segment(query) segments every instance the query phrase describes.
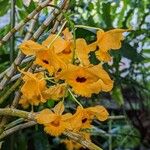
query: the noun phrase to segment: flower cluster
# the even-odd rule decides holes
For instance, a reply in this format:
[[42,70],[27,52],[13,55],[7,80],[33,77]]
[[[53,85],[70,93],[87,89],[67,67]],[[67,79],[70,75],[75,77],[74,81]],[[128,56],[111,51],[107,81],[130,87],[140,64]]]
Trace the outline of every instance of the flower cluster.
[[76,132],[81,130],[82,129],[91,128],[91,124],[93,119],[95,118],[99,120],[100,121],[105,121],[108,117],[109,115],[106,109],[102,106],[98,105],[94,107],[92,107],[84,108],[79,106],[74,114],[68,113],[63,114],[64,110],[64,105],[62,101],[60,101],[52,110],[48,109],[45,109],[40,112],[36,117],[37,122],[44,125],[44,130],[48,133],[54,136],[58,136],[60,135],[66,130],[76,131]]
[[[97,33],[97,40],[88,45],[84,38],[74,39],[72,33],[66,28],[62,33],[62,35],[51,34],[47,39],[40,44],[30,40],[23,42],[20,46],[20,50],[26,55],[31,55],[35,57],[34,63],[37,67],[36,73],[27,72],[21,71],[24,75],[23,79],[24,83],[21,89],[22,95],[19,103],[25,108],[31,105],[38,105],[44,103],[49,99],[52,99],[56,101],[62,100],[51,110],[49,109],[45,109],[38,113],[36,117],[37,122],[44,125],[44,130],[48,133],[54,136],[58,136],[62,134],[65,130],[69,130],[78,132],[86,128],[91,128],[91,124],[94,118],[98,119],[100,121],[105,121],[108,117],[108,113],[106,109],[102,106],[98,105],[94,107],[83,108],[81,105],[77,107],[75,114],[67,113],[63,113],[65,109],[64,106],[64,101],[66,94],[67,96],[68,91],[77,95],[77,96],[90,97],[94,94],[97,94],[102,91],[107,92],[111,91],[113,87],[113,82],[106,71],[103,68],[101,64],[94,65],[91,63],[89,58],[91,53],[89,52],[94,52],[97,58],[102,62],[107,62],[111,60],[111,57],[108,50],[115,50],[121,48],[121,42],[123,39],[123,33],[127,30],[121,29],[116,29],[105,32],[106,31],[100,30]],[[67,141],[70,143],[72,141]]]

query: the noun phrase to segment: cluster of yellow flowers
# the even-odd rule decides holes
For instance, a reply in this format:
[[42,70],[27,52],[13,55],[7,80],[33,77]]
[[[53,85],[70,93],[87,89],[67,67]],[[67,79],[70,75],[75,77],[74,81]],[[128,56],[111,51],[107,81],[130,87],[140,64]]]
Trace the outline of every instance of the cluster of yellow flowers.
[[91,127],[91,123],[94,118],[99,119],[97,120],[103,121],[107,119],[109,114],[108,113],[106,109],[102,106],[98,105],[94,107],[83,108],[83,107],[78,106],[76,112],[72,115],[71,113],[67,113],[63,114],[64,110],[64,105],[62,101],[60,101],[52,110],[48,109],[45,109],[40,112],[36,117],[38,123],[44,125],[44,130],[48,133],[54,136],[58,136],[62,134],[65,130],[75,131],[76,132],[81,130],[82,129],[90,128]]
[[24,75],[23,79],[24,83],[21,89],[22,95],[19,103],[24,107],[28,107],[29,104],[38,106],[41,103],[45,103],[48,99],[52,99],[57,101],[62,99],[52,110],[48,109],[42,110],[36,117],[38,123],[44,125],[44,130],[48,133],[54,136],[58,136],[62,134],[65,130],[78,131],[82,132],[81,129],[90,128],[93,119],[95,118],[99,120],[99,121],[103,121],[107,119],[109,114],[106,109],[102,106],[98,105],[94,107],[83,108],[81,105],[77,107],[75,114],[67,113],[63,114],[64,110],[64,100],[66,95],[68,91],[75,94],[79,96],[90,97],[93,93],[97,94],[102,91],[107,92],[111,91],[113,86],[113,82],[106,71],[103,68],[101,64],[95,65],[91,64],[89,57],[91,51],[95,52],[97,58],[101,61],[107,62],[111,60],[111,56],[109,54],[109,49],[119,49],[121,46],[121,42],[123,39],[122,33],[127,30],[121,29],[116,29],[105,32],[102,30],[97,31],[97,40],[90,44],[86,43],[85,39],[81,38],[74,40],[71,31],[70,33],[67,27],[62,33],[62,36],[51,34],[41,45],[31,40],[23,42],[20,46],[21,51],[26,55],[32,55],[36,57],[34,62],[41,71],[37,73],[26,72],[22,71]]

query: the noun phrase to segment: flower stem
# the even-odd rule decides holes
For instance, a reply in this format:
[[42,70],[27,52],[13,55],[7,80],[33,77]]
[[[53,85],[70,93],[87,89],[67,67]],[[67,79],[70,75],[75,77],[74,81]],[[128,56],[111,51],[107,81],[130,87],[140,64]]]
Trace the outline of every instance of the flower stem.
[[102,30],[101,28],[94,27],[82,25],[75,25],[75,28],[84,28],[89,29]]
[[78,101],[70,89],[68,87],[68,90],[74,100],[77,104],[83,108],[82,104]]
[[68,21],[65,21],[62,26],[60,30],[59,31],[56,36],[51,42],[48,46],[48,48],[51,46],[58,37],[62,31],[67,22]]
[[120,119],[124,119],[127,118],[123,115],[119,115],[121,116],[109,116],[108,120],[109,119],[114,120]]
[[6,99],[7,99],[12,92],[16,90],[17,86],[18,87],[22,80],[20,79],[19,79],[8,89],[10,90],[6,89],[8,91],[4,91],[5,95],[4,93],[3,96],[0,97],[0,104],[2,104],[5,100]]

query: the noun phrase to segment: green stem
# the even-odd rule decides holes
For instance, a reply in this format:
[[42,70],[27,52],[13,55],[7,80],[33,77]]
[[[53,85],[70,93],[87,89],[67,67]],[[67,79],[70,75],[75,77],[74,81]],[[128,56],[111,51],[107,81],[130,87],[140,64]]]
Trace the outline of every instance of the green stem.
[[83,108],[83,106],[81,104],[75,97],[71,90],[68,88],[68,90],[74,100],[77,104]]
[[75,25],[75,28],[84,28],[89,29],[102,30],[101,28],[94,27],[82,25]]
[[6,88],[7,91],[4,90],[3,93],[5,94],[3,94],[1,98],[0,96],[0,104],[2,104],[6,98],[8,98],[11,93],[16,90],[17,86],[18,87],[22,80],[20,79],[18,79],[12,86],[12,88],[11,86],[9,90]]
[[48,48],[51,46],[58,37],[62,31],[65,25],[66,25],[66,21],[65,21],[62,26],[60,30],[59,31],[56,36],[51,42],[48,46]]
[[123,119],[127,118],[123,115],[119,115],[121,116],[109,116],[108,120],[109,119],[113,120],[117,119],[115,120],[119,119]]
[[[11,0],[11,11],[10,15],[11,25],[11,29],[13,29],[15,25],[15,6],[16,0]],[[10,39],[10,63],[12,63],[14,59],[14,55],[15,41],[15,32]]]
[[65,90],[62,100],[63,103],[65,99],[65,98],[68,93],[68,89],[69,87],[67,83],[65,86]]
[[[112,150],[112,136],[110,133],[109,137],[109,150]],[[110,132],[111,134],[112,124],[112,120],[110,120],[109,123],[109,134]]]
[[76,43],[76,37],[75,30],[74,23],[70,22],[70,24],[73,30],[73,39],[74,43],[73,46],[74,44],[73,50],[72,59],[72,63],[73,65],[75,61],[75,57]]

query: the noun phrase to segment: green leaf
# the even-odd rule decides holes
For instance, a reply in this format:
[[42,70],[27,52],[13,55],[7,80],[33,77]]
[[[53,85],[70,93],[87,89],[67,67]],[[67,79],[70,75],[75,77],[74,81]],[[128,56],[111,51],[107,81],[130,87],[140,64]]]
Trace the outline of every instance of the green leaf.
[[129,149],[137,147],[139,147],[140,143],[140,135],[137,129],[130,126],[122,126],[124,127],[120,127],[118,131],[115,134],[117,135],[113,142],[113,146],[114,144],[117,145],[113,148],[114,150],[116,146],[117,148],[120,147],[122,149]]
[[0,1],[0,16],[2,16],[6,14],[10,7],[10,5],[9,0],[4,0]]
[[150,58],[146,57],[148,58],[144,58],[146,59],[142,62],[146,63],[150,63]]
[[37,132],[35,133],[34,134],[34,138],[33,136],[34,140],[34,144],[35,150],[50,150],[51,149],[49,144],[48,137],[45,133],[41,132]]
[[143,53],[150,54],[150,49],[145,49],[144,48]]
[[24,11],[20,10],[18,11],[19,13],[19,15],[22,20],[25,19],[28,14],[24,9]]
[[92,11],[94,8],[94,4],[93,3],[89,3],[88,8],[89,11]]
[[74,101],[74,100],[71,94],[70,93],[69,91],[66,98],[68,102],[69,101]]
[[120,50],[122,56],[127,58],[134,62],[140,62],[144,60],[145,58],[141,55],[143,54],[138,53],[136,49],[137,48],[132,47],[132,46],[125,42],[123,42],[122,47]]
[[89,26],[95,26],[93,27],[97,26],[95,23],[95,21],[93,17],[94,16],[89,16],[87,19],[87,23],[85,23]]
[[3,54],[1,55],[0,56],[0,63],[2,63],[6,61],[9,61],[9,54]]
[[[2,28],[0,30],[0,38],[4,38],[2,37],[4,36],[9,32],[10,28],[10,24],[9,24],[7,25],[6,25]],[[1,50],[0,51],[1,54]],[[1,49],[1,46],[0,48]]]
[[112,21],[110,13],[111,7],[110,3],[111,4],[109,1],[108,3],[104,3],[102,4],[102,8],[103,14],[102,12],[102,17],[107,27],[107,28],[111,28],[112,26]]
[[95,52],[90,52],[90,57],[89,58],[91,63],[95,65],[99,64],[100,62],[96,57]]
[[36,5],[32,0],[30,4],[27,8],[26,6],[26,10],[29,14],[30,13],[36,8]]
[[76,38],[84,38],[88,41],[94,40],[92,39],[95,38],[95,33],[87,29],[77,28],[75,32],[76,32]]
[[50,108],[54,107],[55,103],[55,101],[51,99],[49,100],[48,100],[46,104],[48,108],[49,107]]
[[23,6],[23,0],[17,0],[16,3],[16,4],[18,8],[22,8]]
[[17,146],[16,150],[27,150],[27,136],[26,138],[25,133],[24,135],[22,131],[20,132],[19,132],[15,141],[17,142],[16,148]]
[[118,21],[118,27],[121,27],[122,25],[125,14],[125,13],[127,9],[127,4],[126,0],[123,0],[123,2],[124,6],[119,14]]
[[115,86],[113,89],[111,96],[112,96],[113,100],[115,100],[116,103],[120,106],[124,104],[124,100],[121,89],[120,87]]

